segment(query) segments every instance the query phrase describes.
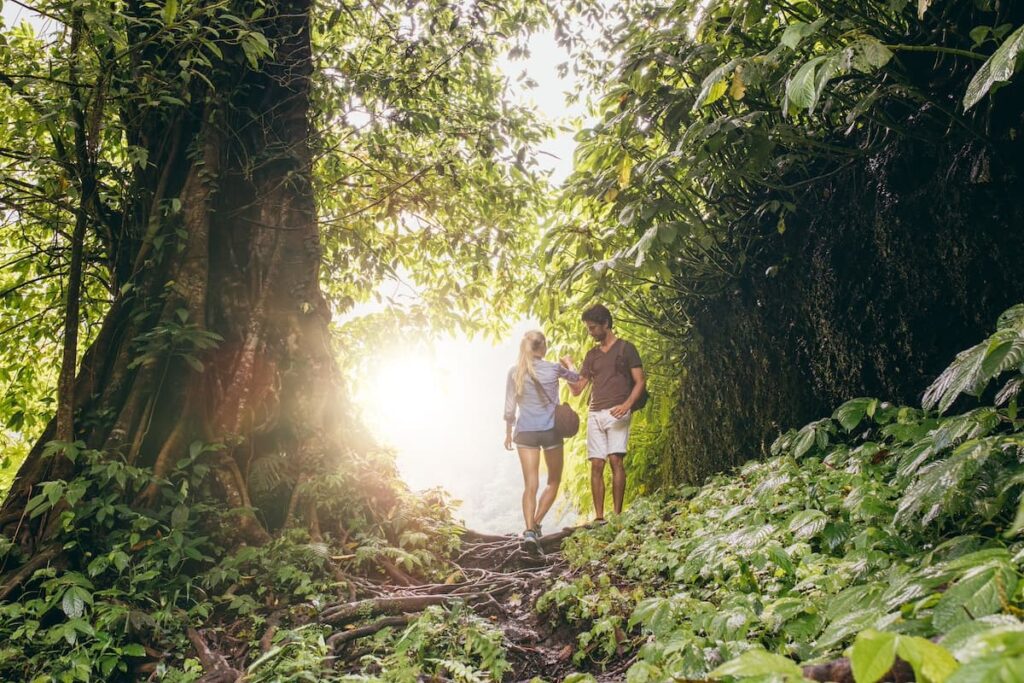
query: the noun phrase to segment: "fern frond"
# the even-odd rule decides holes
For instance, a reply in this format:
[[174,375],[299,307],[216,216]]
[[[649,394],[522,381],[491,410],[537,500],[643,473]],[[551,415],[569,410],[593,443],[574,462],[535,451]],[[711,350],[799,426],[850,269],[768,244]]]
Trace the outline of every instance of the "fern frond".
[[254,495],[259,495],[273,490],[286,480],[288,460],[285,456],[279,453],[271,453],[255,459],[250,466],[248,477],[248,485],[250,492]]

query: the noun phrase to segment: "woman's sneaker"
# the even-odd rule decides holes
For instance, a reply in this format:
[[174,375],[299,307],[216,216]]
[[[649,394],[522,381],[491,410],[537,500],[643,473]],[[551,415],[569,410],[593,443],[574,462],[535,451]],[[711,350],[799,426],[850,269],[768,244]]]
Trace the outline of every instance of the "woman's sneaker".
[[533,554],[539,554],[541,551],[541,547],[537,533],[532,528],[523,532],[523,545],[527,550],[529,552]]

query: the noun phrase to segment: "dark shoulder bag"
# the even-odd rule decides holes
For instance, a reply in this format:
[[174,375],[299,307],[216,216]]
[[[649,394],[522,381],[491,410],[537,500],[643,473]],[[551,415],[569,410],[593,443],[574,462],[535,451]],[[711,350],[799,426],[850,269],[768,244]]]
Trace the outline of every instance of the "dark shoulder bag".
[[[627,342],[624,340],[620,340],[615,362],[616,367],[627,376],[630,382],[630,392],[636,386],[632,376],[631,368],[627,367],[623,357],[624,349]],[[645,385],[640,395],[630,410],[633,412],[643,409],[648,401],[650,395]]]
[[[576,412],[567,403],[559,403],[555,405],[554,414],[555,431],[560,438],[570,438],[578,433],[580,425],[580,419]],[[547,403],[551,404],[551,400],[538,379],[530,375],[538,391]]]

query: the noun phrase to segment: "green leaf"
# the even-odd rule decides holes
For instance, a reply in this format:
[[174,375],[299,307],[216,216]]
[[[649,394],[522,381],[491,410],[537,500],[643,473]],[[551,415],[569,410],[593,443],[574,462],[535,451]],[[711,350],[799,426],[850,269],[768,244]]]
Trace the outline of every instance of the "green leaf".
[[874,683],[880,679],[891,669],[895,661],[897,636],[891,633],[868,629],[857,636],[850,654],[850,660],[854,676],[857,683]]
[[921,683],[944,683],[957,669],[959,665],[951,653],[941,646],[921,637],[900,635],[897,640],[896,647],[897,655],[909,663],[914,670],[916,679]]
[[72,586],[64,593],[61,603],[61,609],[70,619],[76,619],[82,616],[85,609],[85,604],[92,604],[92,597],[90,592],[84,588],[79,586]]
[[179,504],[173,509],[171,516],[171,524],[173,528],[180,528],[186,526],[189,516],[189,507],[183,504]]
[[824,60],[825,56],[818,56],[803,64],[789,81],[786,88],[786,95],[790,104],[798,109],[811,109],[815,100],[815,71]]
[[887,47],[875,38],[869,37],[857,41],[853,46],[853,65],[856,70],[866,73],[872,72],[885,66],[893,58],[893,52]]
[[820,510],[811,509],[798,512],[790,521],[789,529],[797,539],[808,539],[818,534],[825,526],[828,522],[828,516]]
[[124,646],[121,651],[125,656],[138,657],[143,657],[147,655],[143,645],[135,643],[131,643]]
[[165,0],[165,3],[162,12],[163,21],[165,25],[169,25],[173,23],[178,13],[178,0]]
[[780,40],[780,44],[790,48],[795,49],[803,39],[815,33],[826,21],[826,17],[821,17],[812,23],[798,22],[794,22],[786,27]]
[[762,649],[751,649],[738,657],[720,666],[710,673],[711,678],[722,678],[727,676],[746,677],[752,676],[779,675],[786,679],[803,680],[803,670],[794,662],[786,657],[768,652]]
[[1024,657],[1017,657],[1010,659],[1000,656],[994,656],[970,661],[959,668],[947,679],[947,683],[1014,683],[1024,680]]
[[964,96],[963,103],[965,110],[969,110],[974,106],[998,83],[1009,81],[1016,71],[1019,53],[1024,46],[1024,26],[1021,26],[1009,36],[982,66],[969,83]]
[[933,624],[941,631],[947,631],[964,622],[999,612],[1002,605],[1002,595],[1011,594],[1015,586],[1006,586],[1007,574],[994,567],[990,567],[985,570],[964,578],[947,590],[935,606],[933,614]]
[[711,71],[703,81],[699,92],[694,102],[693,110],[712,104],[723,96],[727,91],[729,87],[728,77],[737,65],[737,60],[731,60]]
[[851,431],[858,426],[868,413],[869,407],[873,404],[877,404],[877,399],[869,398],[855,398],[844,403],[833,413],[832,418],[838,422],[847,432]]

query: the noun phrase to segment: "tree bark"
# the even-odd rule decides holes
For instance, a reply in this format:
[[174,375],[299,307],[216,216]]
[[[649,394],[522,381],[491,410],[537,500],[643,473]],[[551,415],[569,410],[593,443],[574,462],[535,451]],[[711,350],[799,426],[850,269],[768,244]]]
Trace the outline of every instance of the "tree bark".
[[[43,444],[55,437],[81,440],[106,456],[153,469],[156,480],[167,475],[196,442],[221,445],[212,458],[208,495],[241,512],[233,533],[238,542],[260,543],[285,522],[289,499],[302,499],[296,521],[319,533],[316,509],[298,484],[339,464],[345,425],[344,398],[329,338],[330,309],[319,287],[320,247],[312,184],[309,109],[312,63],[308,0],[280,0],[269,7],[261,24],[274,53],[256,68],[247,65],[237,44],[225,54],[209,83],[196,78],[190,104],[141,113],[127,105],[121,120],[130,122],[128,142],[146,149],[151,166],[137,168],[119,232],[106,241],[115,299],[96,340],[85,354],[76,382],[62,381],[62,396],[75,396],[66,406],[84,418],[71,430],[67,411],[46,430],[24,463],[0,512],[4,532],[18,541],[29,556],[47,547],[57,528],[41,519],[29,520],[20,515],[38,484],[54,477],[54,460],[60,457],[62,479],[74,476],[74,466],[60,456],[43,458]],[[288,464],[284,478],[266,492],[252,493],[247,476],[262,457],[283,457]],[[153,44],[133,56],[137,65],[159,59]],[[156,500],[157,480],[133,503],[146,506]],[[130,12],[154,11],[129,2]],[[213,341],[212,348],[193,340]]]

